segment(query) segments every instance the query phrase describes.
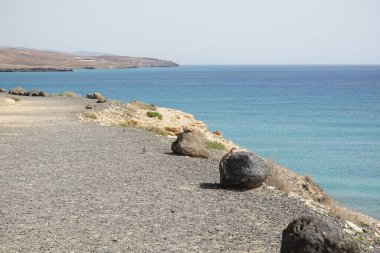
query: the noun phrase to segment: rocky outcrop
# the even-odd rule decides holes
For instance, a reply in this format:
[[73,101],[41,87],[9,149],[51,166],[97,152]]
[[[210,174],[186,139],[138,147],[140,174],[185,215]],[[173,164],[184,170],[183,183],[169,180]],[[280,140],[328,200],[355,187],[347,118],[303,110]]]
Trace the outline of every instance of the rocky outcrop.
[[12,95],[30,96],[46,96],[46,93],[42,91],[37,90],[27,91],[21,87],[17,87],[17,88],[10,89],[8,93]]
[[344,236],[337,226],[333,224],[315,217],[302,217],[292,221],[283,232],[282,234],[281,253],[321,253],[325,252],[344,253],[358,253],[361,252],[357,243]]
[[81,68],[93,69],[130,68],[137,67],[174,67],[179,65],[170,61],[141,57],[120,56],[112,55],[87,56],[77,55],[61,52],[39,50],[20,48],[0,47],[0,72],[34,72],[57,71],[73,71],[73,69],[83,69]]
[[247,189],[252,189],[261,186],[268,176],[269,170],[268,166],[265,160],[252,153],[244,151],[235,152],[231,151],[221,159],[219,166],[220,178],[220,182],[223,187],[229,187]]
[[46,93],[42,91],[34,90],[28,92],[26,92],[25,95],[28,96],[46,96]]
[[15,88],[14,88],[10,90],[9,91],[8,93],[12,95],[25,95],[26,92],[25,89],[24,89],[21,87],[17,87]]
[[87,94],[87,96],[86,97],[90,99],[98,99],[103,97],[101,93],[100,93],[94,92],[96,93],[91,93]]
[[181,155],[189,156],[192,157],[209,158],[210,154],[210,153],[206,146],[206,142],[207,140],[205,136],[201,132],[188,129],[185,129],[187,130],[178,135],[177,139],[176,141],[172,143],[171,148],[174,153]]

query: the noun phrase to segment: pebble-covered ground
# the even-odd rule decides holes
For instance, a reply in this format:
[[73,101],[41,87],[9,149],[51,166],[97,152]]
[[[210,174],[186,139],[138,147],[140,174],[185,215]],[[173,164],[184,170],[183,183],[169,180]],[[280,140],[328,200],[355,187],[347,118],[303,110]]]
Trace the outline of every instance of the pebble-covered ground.
[[[265,187],[249,191],[221,190],[218,185],[219,180],[218,163],[221,154],[214,152],[212,159],[204,160],[172,155],[170,148],[171,139],[133,128],[108,127],[95,123],[78,120],[77,113],[82,110],[89,100],[80,98],[31,98],[25,97],[12,109],[0,110],[0,251],[7,252],[279,252],[282,231],[291,220],[305,214],[317,214],[296,199]],[[143,146],[147,146],[147,152],[142,154]]]

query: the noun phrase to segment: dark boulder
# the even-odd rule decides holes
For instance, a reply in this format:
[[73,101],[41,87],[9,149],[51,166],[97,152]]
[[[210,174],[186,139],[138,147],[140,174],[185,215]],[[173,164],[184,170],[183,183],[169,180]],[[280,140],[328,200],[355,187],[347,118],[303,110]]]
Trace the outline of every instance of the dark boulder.
[[220,182],[223,187],[229,187],[245,189],[251,189],[259,187],[266,179],[269,173],[269,169],[268,165],[265,160],[252,153],[244,151],[233,152],[233,148],[229,153],[222,158],[219,164]]
[[0,93],[2,93],[6,92],[6,89],[0,88]]
[[194,131],[190,129],[185,129],[185,131],[179,134],[176,141],[172,143],[171,148],[174,153],[181,155],[190,156],[190,157],[209,158],[210,154],[209,150],[207,148],[206,144],[207,140],[205,136],[205,135],[198,131]]
[[282,233],[281,253],[322,253],[326,252],[343,253],[359,253],[360,251],[359,247],[356,242],[347,238],[343,235],[338,227],[331,223],[315,217],[310,217],[301,217],[292,221]]

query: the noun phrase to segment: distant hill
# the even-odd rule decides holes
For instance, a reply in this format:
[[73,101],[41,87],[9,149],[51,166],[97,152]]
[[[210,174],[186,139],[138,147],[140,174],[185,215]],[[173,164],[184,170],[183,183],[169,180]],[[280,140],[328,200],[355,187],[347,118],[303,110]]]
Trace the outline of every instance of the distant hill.
[[96,55],[90,56],[91,52],[78,52],[78,54],[74,54],[55,51],[39,50],[23,48],[18,48],[0,47],[0,71],[63,71],[69,71],[73,69],[83,68],[92,69],[126,68],[141,67],[174,67],[179,65],[171,61],[162,60],[151,58],[126,56],[106,55]]

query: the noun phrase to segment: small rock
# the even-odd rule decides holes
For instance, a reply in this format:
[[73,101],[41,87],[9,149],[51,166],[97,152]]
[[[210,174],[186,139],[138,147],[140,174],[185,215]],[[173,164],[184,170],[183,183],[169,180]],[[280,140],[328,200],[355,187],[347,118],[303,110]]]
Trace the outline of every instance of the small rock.
[[201,132],[197,131],[193,131],[189,129],[186,128],[185,131],[179,134],[175,142],[172,143],[171,148],[173,152],[180,155],[184,155],[192,157],[207,158],[205,159],[209,158],[210,154],[209,150],[207,149],[206,144],[207,139],[206,138]]
[[350,228],[356,232],[358,233],[362,233],[363,231],[364,230],[360,227],[349,221],[346,221],[346,223],[348,226]]
[[221,132],[222,131],[216,130],[212,132],[214,134],[212,135],[221,136]]
[[98,99],[103,97],[101,94],[96,92],[97,93],[91,93],[87,94],[87,96],[85,97],[92,99]]
[[304,216],[294,220],[282,231],[281,253],[320,253],[324,252],[345,253],[359,253],[360,251],[358,244],[354,241],[344,236],[339,229],[333,224],[315,217]]
[[93,106],[89,104],[88,103],[85,107],[85,109],[93,109]]
[[0,93],[5,93],[6,91],[6,89],[0,88]]
[[106,97],[100,97],[97,99],[97,103],[104,103],[108,101],[104,98]]
[[252,153],[244,151],[233,152],[233,148],[229,153],[222,158],[219,164],[220,180],[221,185],[225,187],[230,187],[246,189],[251,189],[259,187],[267,178],[269,171],[269,167],[265,160]]

